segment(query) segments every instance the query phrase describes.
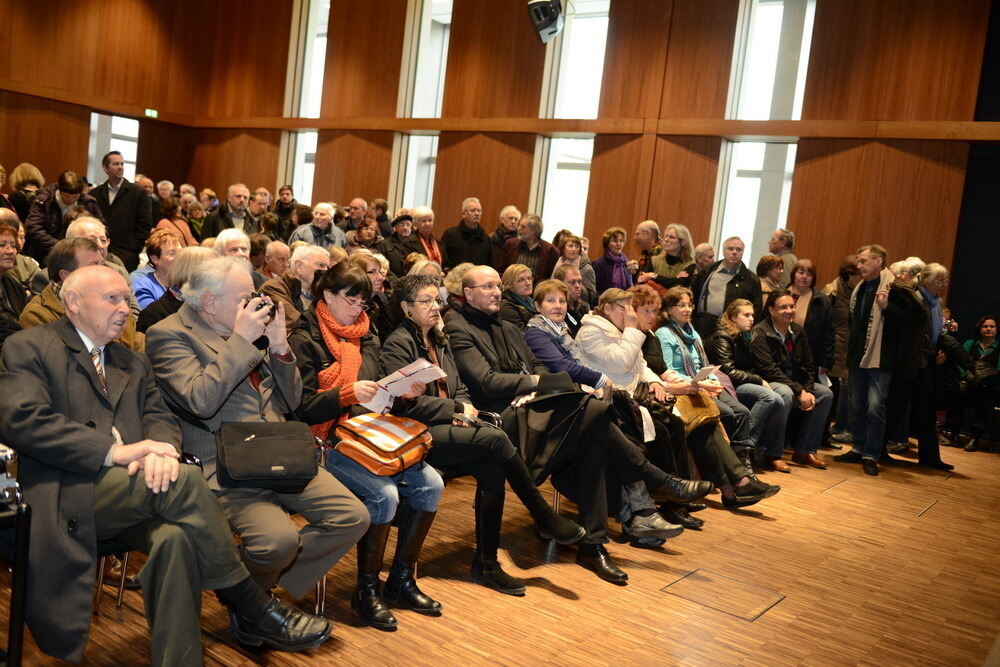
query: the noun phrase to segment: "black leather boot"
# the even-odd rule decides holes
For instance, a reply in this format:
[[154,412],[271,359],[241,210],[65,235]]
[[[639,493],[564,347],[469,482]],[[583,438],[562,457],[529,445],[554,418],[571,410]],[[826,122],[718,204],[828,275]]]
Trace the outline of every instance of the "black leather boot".
[[357,545],[358,575],[357,586],[352,596],[351,605],[368,625],[383,630],[396,630],[397,621],[381,597],[381,588],[380,573],[391,524],[371,525]]
[[515,454],[504,463],[504,470],[508,482],[531,516],[540,535],[545,539],[551,539],[562,545],[574,544],[582,539],[586,533],[585,529],[571,520],[556,513],[540,494],[525,465],[519,455]]
[[405,521],[399,529],[396,553],[385,587],[383,596],[386,601],[398,607],[407,608],[426,615],[440,615],[442,607],[440,603],[434,600],[422,592],[417,585],[415,578],[417,561],[423,544],[437,512],[429,512],[410,508]]
[[474,582],[502,593],[514,596],[525,596],[525,581],[509,575],[503,570],[497,559],[504,501],[502,485],[498,490],[485,489],[480,486],[476,490],[475,511],[476,550],[471,569],[471,577]]

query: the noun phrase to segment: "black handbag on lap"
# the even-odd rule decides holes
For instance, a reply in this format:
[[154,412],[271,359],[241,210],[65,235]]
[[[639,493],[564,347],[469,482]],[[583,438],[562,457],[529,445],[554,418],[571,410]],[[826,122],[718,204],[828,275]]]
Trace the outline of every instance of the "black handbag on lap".
[[268,489],[284,493],[300,493],[316,475],[318,466],[314,436],[306,424],[293,421],[278,422],[225,422],[216,433],[217,451],[216,470],[219,484],[225,488],[255,488]]

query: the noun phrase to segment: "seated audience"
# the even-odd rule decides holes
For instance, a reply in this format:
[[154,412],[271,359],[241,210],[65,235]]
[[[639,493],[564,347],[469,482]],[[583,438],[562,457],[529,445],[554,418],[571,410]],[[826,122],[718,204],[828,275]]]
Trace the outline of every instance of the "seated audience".
[[554,279],[561,266],[574,267],[581,275],[585,290],[584,299],[588,306],[596,302],[598,294],[596,283],[596,277],[591,261],[582,255],[582,247],[580,237],[568,233],[562,235],[556,246],[561,254],[551,275]]
[[778,410],[783,412],[786,422],[793,407],[803,412],[800,429],[791,438],[794,450],[792,461],[825,470],[828,462],[817,454],[825,431],[832,400],[832,392],[818,380],[818,370],[811,352],[807,334],[795,320],[796,308],[793,298],[787,290],[777,290],[770,294],[766,303],[766,315],[764,320],[754,326],[751,335],[751,348],[759,376],[768,382],[781,400]]
[[[103,264],[100,250],[97,244],[87,238],[76,238],[62,240],[54,246],[46,262],[50,282],[42,292],[28,302],[22,311],[18,322],[24,328],[38,326],[56,321],[66,313],[60,295],[62,282],[74,271],[81,267],[99,265]],[[119,342],[137,352],[145,352],[145,336],[136,331],[136,320],[133,314],[128,318]]]
[[36,260],[21,253],[20,249],[24,248],[25,238],[24,224],[18,218],[14,211],[7,209],[0,209],[0,222],[6,222],[17,228],[17,244],[18,252],[15,258],[14,267],[8,272],[10,276],[19,282],[28,292],[31,297],[41,292],[48,283],[47,273]]
[[[36,166],[26,162],[17,165],[10,174],[11,191],[10,200],[19,219],[22,223],[26,222],[31,206],[37,194],[45,185],[45,178]],[[22,243],[22,251],[24,246]]]
[[236,257],[244,261],[250,269],[253,283],[255,289],[260,289],[267,279],[264,275],[253,269],[250,259],[251,241],[247,234],[237,229],[224,229],[214,238],[213,247],[221,256]]
[[180,235],[172,230],[157,228],[146,241],[145,251],[153,271],[139,275],[133,279],[132,287],[140,307],[144,309],[162,296],[167,289],[168,282],[167,277],[170,268],[178,252],[182,246]]
[[412,231],[412,216],[406,214],[395,217],[390,224],[392,233],[382,241],[380,251],[389,261],[391,274],[399,276],[404,274],[402,267],[403,260],[411,252],[402,242],[409,237]]
[[203,240],[202,236],[202,232],[207,214],[203,205],[199,202],[192,202],[189,207],[186,219],[194,237],[199,243]]
[[[34,515],[27,572],[28,582],[27,623],[40,649],[55,658],[79,663],[86,648],[91,617],[98,540],[121,539],[148,556],[138,576],[152,633],[151,654],[153,665],[195,664],[201,662],[201,630],[199,623],[202,589],[213,589],[229,609],[231,630],[241,643],[297,651],[321,645],[330,635],[330,622],[295,610],[254,583],[234,550],[232,533],[215,498],[194,466],[179,464],[182,436],[157,390],[147,359],[117,344],[129,315],[128,286],[120,275],[104,266],[89,266],[68,275],[62,287],[66,316],[51,324],[12,336],[5,344],[0,365],[0,437],[19,453],[19,483]],[[61,243],[85,245],[93,242],[78,239]]]
[[715,262],[715,250],[713,246],[707,243],[702,243],[695,246],[694,255],[696,268],[694,273],[699,273],[704,271]]
[[221,203],[216,210],[208,215],[202,229],[202,237],[216,237],[223,231],[227,229],[236,229],[248,235],[258,232],[258,224],[256,219],[247,208],[250,201],[250,191],[244,183],[236,183],[228,187],[226,201]]
[[312,285],[317,274],[327,271],[331,267],[329,252],[318,246],[304,244],[297,247],[291,256],[289,267],[280,277],[269,279],[259,289],[273,301],[283,303],[287,329],[294,332],[302,312],[307,312],[312,305]]
[[625,290],[633,285],[632,276],[627,266],[628,260],[623,251],[626,240],[626,231],[620,227],[610,227],[602,237],[604,254],[593,262],[593,268],[595,275],[597,293],[602,294],[612,287]]
[[[446,251],[440,240],[433,235],[433,229],[435,218],[434,211],[426,206],[418,206],[410,211],[413,220],[412,233],[401,241],[401,246],[411,253],[423,254],[425,259],[433,260],[443,267],[449,265]],[[402,273],[396,275],[402,275],[408,272],[408,267],[405,260],[408,255],[399,254],[405,258],[401,266]]]
[[291,251],[288,245],[281,241],[272,241],[265,246],[264,264],[259,271],[270,279],[279,278],[285,274],[289,267]]
[[701,272],[692,280],[691,291],[694,296],[695,313],[691,321],[703,339],[715,332],[717,321],[729,303],[738,298],[746,299],[754,305],[756,312],[760,312],[761,306],[760,283],[742,261],[745,244],[737,237],[730,237],[723,242],[723,259],[716,262]]
[[12,275],[19,249],[18,234],[18,227],[15,216],[11,213],[15,223],[0,214],[0,349],[8,336],[21,329],[19,318],[28,301],[29,294],[23,285]]
[[202,262],[220,256],[213,249],[196,246],[190,246],[179,251],[168,269],[166,280],[166,289],[162,295],[141,311],[137,323],[137,330],[143,334],[153,325],[170,315],[178,311],[183,301],[182,286],[188,281],[196,266]]
[[372,252],[377,252],[382,243],[383,239],[378,232],[378,223],[372,218],[363,218],[356,229],[346,233],[345,251],[350,255],[354,251],[362,248],[367,249]]
[[784,446],[786,424],[788,412],[780,409],[782,399],[765,379],[759,374],[750,344],[751,330],[754,324],[754,305],[744,299],[736,299],[728,305],[718,323],[717,331],[705,341],[706,352],[711,363],[719,366],[733,384],[738,400],[749,409],[749,435],[757,444],[757,460],[780,472],[788,473],[792,470],[782,459]]
[[[678,223],[673,223],[665,226],[661,240],[662,253],[652,258],[653,270],[656,276],[648,278],[666,290],[675,286],[689,287],[695,273],[696,267],[693,254],[694,244],[690,233],[686,226]],[[640,284],[645,281],[640,273]]]
[[512,264],[506,268],[501,279],[502,293],[499,315],[502,320],[509,322],[522,331],[527,327],[529,320],[537,314],[535,303],[532,297],[534,281],[531,271],[527,266],[520,264]]
[[397,282],[393,296],[403,315],[401,323],[385,342],[381,354],[386,373],[392,373],[419,359],[424,359],[444,370],[447,376],[437,382],[428,383],[422,394],[393,413],[409,417],[428,425],[434,443],[428,461],[448,478],[470,475],[476,479],[475,520],[476,549],[471,572],[473,581],[506,594],[520,596],[525,594],[525,582],[504,572],[497,559],[504,502],[504,479],[531,515],[537,529],[544,539],[554,539],[561,544],[575,543],[585,535],[583,528],[554,512],[539,492],[524,463],[506,434],[500,429],[481,427],[455,420],[457,414],[475,419],[478,413],[457,370],[447,336],[439,329],[441,302],[436,284],[430,276],[406,276]]
[[391,306],[390,295],[386,281],[387,273],[387,267],[382,264],[383,258],[366,253],[358,253],[348,258],[348,262],[365,272],[372,285],[371,293],[368,299],[368,317],[372,331],[380,342],[384,341],[395,328],[397,323],[397,315]]
[[[550,375],[545,366],[538,362],[515,327],[499,319],[501,294],[499,274],[491,267],[479,266],[468,271],[463,282],[464,301],[462,307],[447,313],[445,331],[449,336],[460,376],[477,408],[500,412],[505,431],[513,441],[518,437],[518,421],[538,409],[554,426],[579,413],[581,418],[565,421],[566,426],[547,429],[544,422],[533,422],[536,431],[527,435],[531,442],[517,443],[535,454],[526,462],[537,484],[551,474],[556,488],[576,502],[586,534],[577,550],[577,563],[609,582],[624,585],[628,578],[612,561],[603,545],[607,540],[607,500],[604,471],[610,464],[618,475],[620,484],[639,498],[648,494],[642,483],[659,493],[672,495],[674,499],[685,503],[708,492],[694,483],[675,488],[673,480],[646,460],[641,451],[608,419],[606,402],[590,400],[575,392],[564,390],[560,374]],[[551,460],[551,446],[560,443],[557,460]],[[585,445],[580,442],[581,433],[594,434]]]
[[722,382],[727,380],[719,375],[712,375],[707,379],[695,383],[694,377],[702,367],[709,365],[701,337],[690,321],[693,308],[691,291],[683,287],[675,287],[668,290],[663,300],[665,316],[656,334],[660,342],[665,366],[695,387],[708,393],[719,410],[722,423],[734,446],[753,450],[756,446],[749,433],[749,412],[730,391]]
[[99,220],[103,220],[96,198],[84,193],[84,180],[73,171],[63,171],[56,182],[45,186],[37,192],[25,221],[26,235],[26,245],[24,252],[44,265],[45,258],[56,242],[64,238],[67,225],[63,219],[66,212],[71,206],[76,205],[86,210],[89,215]]
[[448,294],[445,298],[445,304],[442,310],[442,315],[454,308],[460,308],[464,301],[464,297],[462,283],[467,272],[475,266],[467,261],[457,265],[443,277],[442,284]]
[[[181,421],[184,449],[202,460],[203,473],[240,541],[241,558],[262,590],[281,585],[294,599],[301,599],[360,538],[368,528],[369,518],[366,509],[345,487],[322,468],[300,493],[278,493],[270,489],[224,487],[216,474],[217,449],[215,433],[225,421],[281,421],[298,407],[303,387],[300,375],[287,341],[283,305],[279,302],[272,317],[269,301],[253,295],[254,289],[248,264],[238,258],[224,257],[199,263],[182,289],[184,301],[179,311],[148,329],[149,353],[160,389]],[[306,521],[300,530],[288,514],[297,513]]]
[[[417,561],[424,541],[433,523],[443,485],[440,475],[423,460],[394,476],[377,476],[334,448],[328,450],[324,468],[364,501],[372,522],[358,543],[358,580],[350,603],[366,623],[381,630],[395,630],[397,622],[385,601],[428,615],[440,615],[441,605],[419,589],[415,579]],[[311,425],[315,437],[332,447],[336,442],[332,429],[351,415],[368,412],[358,404],[372,399],[378,390],[375,382],[383,377],[379,341],[370,331],[366,305],[372,293],[371,281],[361,269],[348,261],[319,276],[313,285],[312,305],[289,338],[302,379],[302,399],[295,412],[297,418]],[[383,593],[379,576],[387,541],[402,496],[408,500],[408,512],[400,518],[396,552]],[[412,400],[424,392],[424,386],[415,383],[407,394],[396,401]]]

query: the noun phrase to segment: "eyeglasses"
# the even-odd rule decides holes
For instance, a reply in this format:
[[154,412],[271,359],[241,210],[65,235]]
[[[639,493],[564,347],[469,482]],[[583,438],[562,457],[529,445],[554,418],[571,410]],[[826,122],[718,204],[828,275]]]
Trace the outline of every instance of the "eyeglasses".
[[366,271],[366,274],[374,276],[375,275],[380,275],[384,276],[385,272],[380,268],[376,269],[371,269]]
[[338,293],[335,294],[344,301],[348,305],[355,308],[358,308],[362,311],[368,311],[369,307],[362,298],[358,297],[354,297],[350,299]]
[[411,303],[420,304],[426,307],[436,307],[439,309],[444,307],[445,303],[442,299],[436,298],[438,299],[425,299],[415,300]]
[[475,288],[482,289],[487,292],[499,290],[501,289],[501,285],[497,283],[485,283],[487,284],[476,285],[472,285],[468,288]]

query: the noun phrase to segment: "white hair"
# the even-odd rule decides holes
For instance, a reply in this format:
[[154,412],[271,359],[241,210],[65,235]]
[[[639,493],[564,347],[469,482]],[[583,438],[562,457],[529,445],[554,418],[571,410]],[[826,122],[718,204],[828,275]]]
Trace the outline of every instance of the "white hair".
[[84,237],[78,234],[78,230],[85,225],[96,225],[101,229],[101,234],[106,235],[106,227],[99,219],[89,216],[81,216],[72,222],[67,228],[65,232],[65,238],[82,238]]
[[462,211],[464,212],[469,203],[474,203],[479,204],[481,208],[481,203],[479,199],[475,197],[469,197],[464,199],[462,203]]
[[501,209],[500,214],[500,218],[504,218],[508,212],[513,211],[517,213],[517,216],[520,220],[521,214],[520,210],[516,206],[512,205],[506,205]]
[[419,218],[430,216],[430,217],[434,217],[434,212],[430,207],[426,206],[418,206],[411,210],[411,215],[415,221]]
[[265,252],[265,256],[271,256],[274,250],[279,250],[283,248],[288,251],[289,247],[285,242],[279,241],[272,241],[267,244]]
[[414,263],[406,275],[412,276],[423,275],[423,272],[427,267],[432,266],[438,270],[439,275],[443,275],[443,271],[440,265],[436,261],[430,260],[421,260],[415,263]]
[[224,292],[226,279],[231,272],[236,270],[243,271],[250,275],[251,267],[244,259],[233,257],[219,257],[201,262],[194,267],[188,280],[182,287],[182,293],[185,302],[200,311],[202,307],[202,298],[207,294],[219,295]]
[[229,241],[236,240],[245,240],[249,248],[250,241],[249,236],[241,230],[233,228],[229,228],[221,231],[217,236],[214,242],[214,248],[221,256],[225,251],[225,247]]
[[161,181],[157,183],[157,188],[158,190],[161,185],[168,185],[172,193],[174,190],[174,185],[171,181],[167,180],[161,180]]
[[232,195],[234,188],[241,188],[245,189],[249,192],[249,188],[243,183],[236,183],[228,186],[227,191],[227,197]]
[[303,261],[315,255],[321,255],[325,258],[329,258],[329,254],[327,250],[319,246],[309,244],[297,246],[291,255],[291,264],[294,266]]
[[314,212],[321,208],[328,209],[332,218],[335,214],[335,205],[331,203],[327,202],[321,202],[316,204],[313,208]]

